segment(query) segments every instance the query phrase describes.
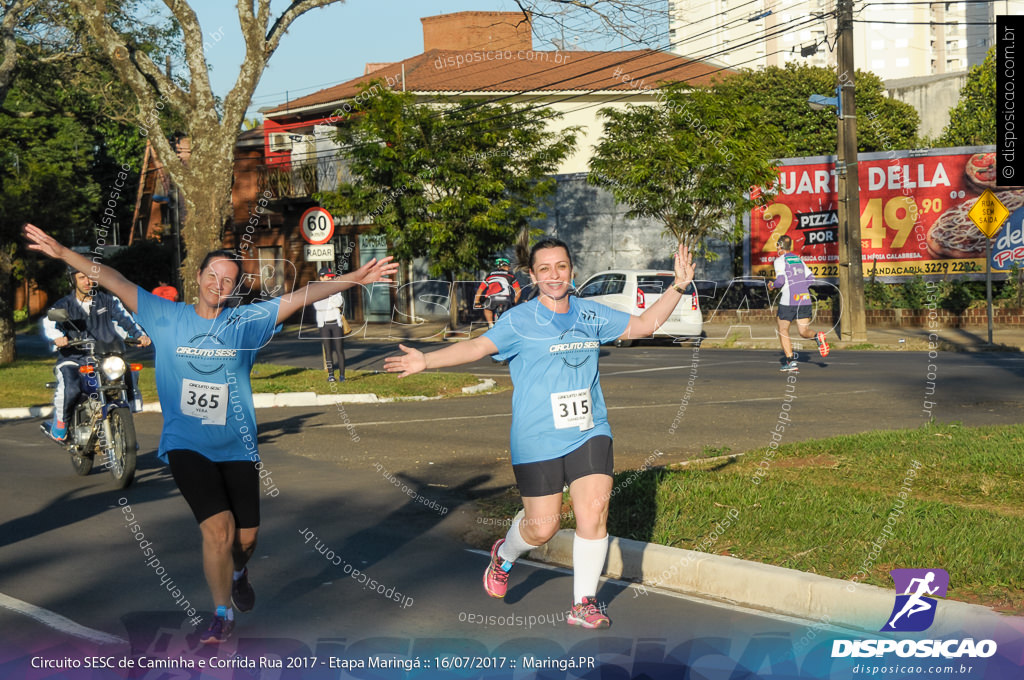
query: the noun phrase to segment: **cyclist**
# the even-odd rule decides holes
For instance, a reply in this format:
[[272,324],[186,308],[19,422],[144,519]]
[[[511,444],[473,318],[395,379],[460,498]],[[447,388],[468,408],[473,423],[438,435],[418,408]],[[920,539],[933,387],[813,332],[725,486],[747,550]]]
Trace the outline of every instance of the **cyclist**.
[[496,318],[513,304],[517,304],[521,294],[520,284],[510,270],[510,260],[505,257],[498,257],[495,261],[495,269],[487,275],[476,291],[474,302],[474,308],[484,307],[484,316],[489,328],[493,326]]
[[218,644],[228,639],[234,628],[233,604],[241,611],[251,610],[256,598],[245,567],[255,548],[259,528],[260,462],[257,450],[256,424],[250,377],[257,350],[270,340],[278,325],[306,305],[356,285],[370,285],[377,281],[389,282],[398,265],[390,262],[390,257],[372,260],[355,271],[328,283],[317,283],[278,297],[239,306],[231,305],[243,274],[239,254],[219,249],[208,254],[197,271],[198,297],[195,304],[175,303],[147,292],[113,270],[65,247],[36,226],[25,224],[24,231],[30,249],[92,273],[97,284],[117,295],[156,339],[156,381],[164,422],[157,456],[169,465],[171,474],[198,522],[202,539],[202,563],[216,612],[208,630],[199,637],[203,644]]
[[639,317],[569,294],[573,263],[566,243],[549,237],[535,244],[530,252],[518,252],[521,265],[527,269],[539,295],[511,310],[483,335],[427,354],[399,344],[403,354],[385,359],[385,369],[404,377],[420,371],[472,362],[489,355],[508,360],[514,388],[512,399],[511,455],[514,474],[525,506],[513,520],[506,536],[495,543],[483,579],[486,592],[497,599],[506,595],[509,572],[518,557],[550,540],[558,530],[563,488],[567,484],[577,524],[573,550],[573,605],[566,622],[589,629],[609,627],[610,620],[594,597],[608,550],[607,519],[613,472],[612,440],[598,374],[599,345],[619,339],[649,337],[669,316],[693,277],[693,265],[688,250],[681,244],[675,256],[675,283]]
[[[78,369],[85,364],[88,355],[87,348],[80,346],[68,347],[70,340],[92,339],[104,344],[120,345],[124,349],[121,339],[128,337],[139,340],[141,347],[149,346],[150,339],[117,298],[106,292],[95,289],[95,282],[84,273],[69,266],[68,275],[73,291],[57,301],[51,309],[64,309],[67,313],[69,321],[58,323],[47,318],[43,319],[43,333],[60,355],[54,370],[57,384],[53,401],[54,409],[52,421],[42,423],[43,432],[60,444],[67,438],[67,418],[70,408],[81,393]],[[134,385],[129,384],[129,397],[134,396]]]

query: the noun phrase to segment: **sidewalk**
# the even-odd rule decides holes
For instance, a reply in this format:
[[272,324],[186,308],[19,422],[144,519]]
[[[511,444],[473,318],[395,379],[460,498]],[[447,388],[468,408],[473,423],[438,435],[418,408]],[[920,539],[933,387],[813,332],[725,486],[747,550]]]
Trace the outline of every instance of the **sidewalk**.
[[[947,351],[1024,351],[1024,328],[993,328],[993,345],[989,347],[987,327],[952,328],[909,328],[869,327],[866,332],[867,342],[851,342],[839,340],[836,330],[812,324],[812,330],[825,330],[828,335],[828,342],[833,350],[845,350],[924,351],[932,350]],[[779,349],[776,324],[766,322],[747,322],[741,319],[730,320],[721,314],[715,321],[704,325],[706,336],[701,347],[760,349]],[[813,339],[805,340],[800,339],[794,322],[789,330],[796,350],[812,351],[817,348]]]
[[[828,334],[828,340],[833,349],[844,349],[898,351],[926,351],[934,349],[942,351],[1024,351],[1024,328],[993,328],[993,345],[989,346],[987,327],[949,328],[914,328],[868,327],[866,342],[848,342],[839,340],[836,329],[812,324],[814,330],[825,330]],[[711,348],[779,349],[776,323],[761,321],[748,322],[734,312],[720,312],[714,320],[704,324],[705,337],[701,346]],[[395,342],[403,340],[435,341],[439,342],[460,340],[482,333],[486,328],[485,323],[461,327],[455,331],[447,331],[440,321],[417,325],[407,325],[395,323],[367,324],[361,328],[354,328],[352,339],[385,342]],[[814,350],[816,346],[813,340],[800,341],[795,324],[791,324],[790,334],[796,349]],[[286,326],[285,333],[296,329]]]

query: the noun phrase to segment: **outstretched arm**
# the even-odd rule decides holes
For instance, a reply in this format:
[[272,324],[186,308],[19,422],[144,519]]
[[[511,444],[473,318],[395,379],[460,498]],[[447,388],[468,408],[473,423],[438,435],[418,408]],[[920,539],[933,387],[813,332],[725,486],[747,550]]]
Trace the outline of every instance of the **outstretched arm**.
[[472,362],[498,352],[497,348],[491,340],[483,336],[479,336],[470,340],[463,341],[452,344],[440,350],[427,353],[400,344],[399,347],[405,354],[385,358],[384,366],[386,371],[400,373],[399,378],[403,378],[429,368],[440,368],[454,366]]
[[67,264],[84,273],[98,284],[120,298],[124,306],[132,313],[137,312],[137,285],[127,279],[114,269],[73,251],[61,244],[43,230],[27,222],[23,228],[23,233],[29,244],[29,249],[55,259],[61,260]]
[[626,330],[620,337],[624,339],[632,339],[648,337],[654,333],[668,318],[682,297],[682,291],[692,282],[694,274],[694,266],[688,248],[680,243],[677,252],[674,257],[674,284],[662,293],[659,299],[642,314],[631,318]]
[[391,276],[398,270],[399,264],[392,261],[393,257],[389,256],[378,261],[374,258],[355,271],[340,277],[335,281],[319,282],[314,286],[309,284],[288,294],[281,296],[278,314],[277,323],[281,323],[301,308],[357,285],[370,285],[375,282],[392,282]]

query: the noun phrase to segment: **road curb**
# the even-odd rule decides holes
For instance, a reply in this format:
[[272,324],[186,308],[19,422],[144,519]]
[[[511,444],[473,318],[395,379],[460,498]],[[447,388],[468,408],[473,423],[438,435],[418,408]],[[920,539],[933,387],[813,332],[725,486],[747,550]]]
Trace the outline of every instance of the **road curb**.
[[[292,407],[301,406],[328,406],[343,403],[384,403],[397,401],[431,399],[441,397],[406,397],[382,398],[372,393],[344,394],[334,394],[324,395],[311,392],[281,393],[258,393],[253,395],[254,408]],[[47,417],[52,414],[53,408],[50,404],[46,406],[18,407],[0,409],[0,421]],[[463,394],[472,394],[492,389],[497,383],[491,378],[480,379],[477,384],[462,388]],[[161,413],[160,402],[146,403],[141,410],[147,413]]]
[[[885,637],[878,632],[891,614],[895,600],[895,591],[873,586],[734,558],[610,536],[608,555],[604,572],[606,576],[687,594],[841,627],[857,629]],[[985,607],[944,599],[927,634],[932,637],[949,636],[967,630],[976,635],[1004,628],[1007,618]],[[572,566],[574,529],[562,529],[551,541],[530,553],[532,559],[568,567]]]

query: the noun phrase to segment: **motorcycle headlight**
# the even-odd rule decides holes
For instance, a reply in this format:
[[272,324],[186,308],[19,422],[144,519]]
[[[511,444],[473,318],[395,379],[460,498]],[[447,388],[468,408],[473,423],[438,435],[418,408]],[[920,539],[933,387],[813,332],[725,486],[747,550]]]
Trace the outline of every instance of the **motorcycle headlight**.
[[126,362],[121,357],[115,356],[108,356],[103,359],[100,365],[101,370],[106,379],[113,381],[119,380],[125,373],[127,369]]

